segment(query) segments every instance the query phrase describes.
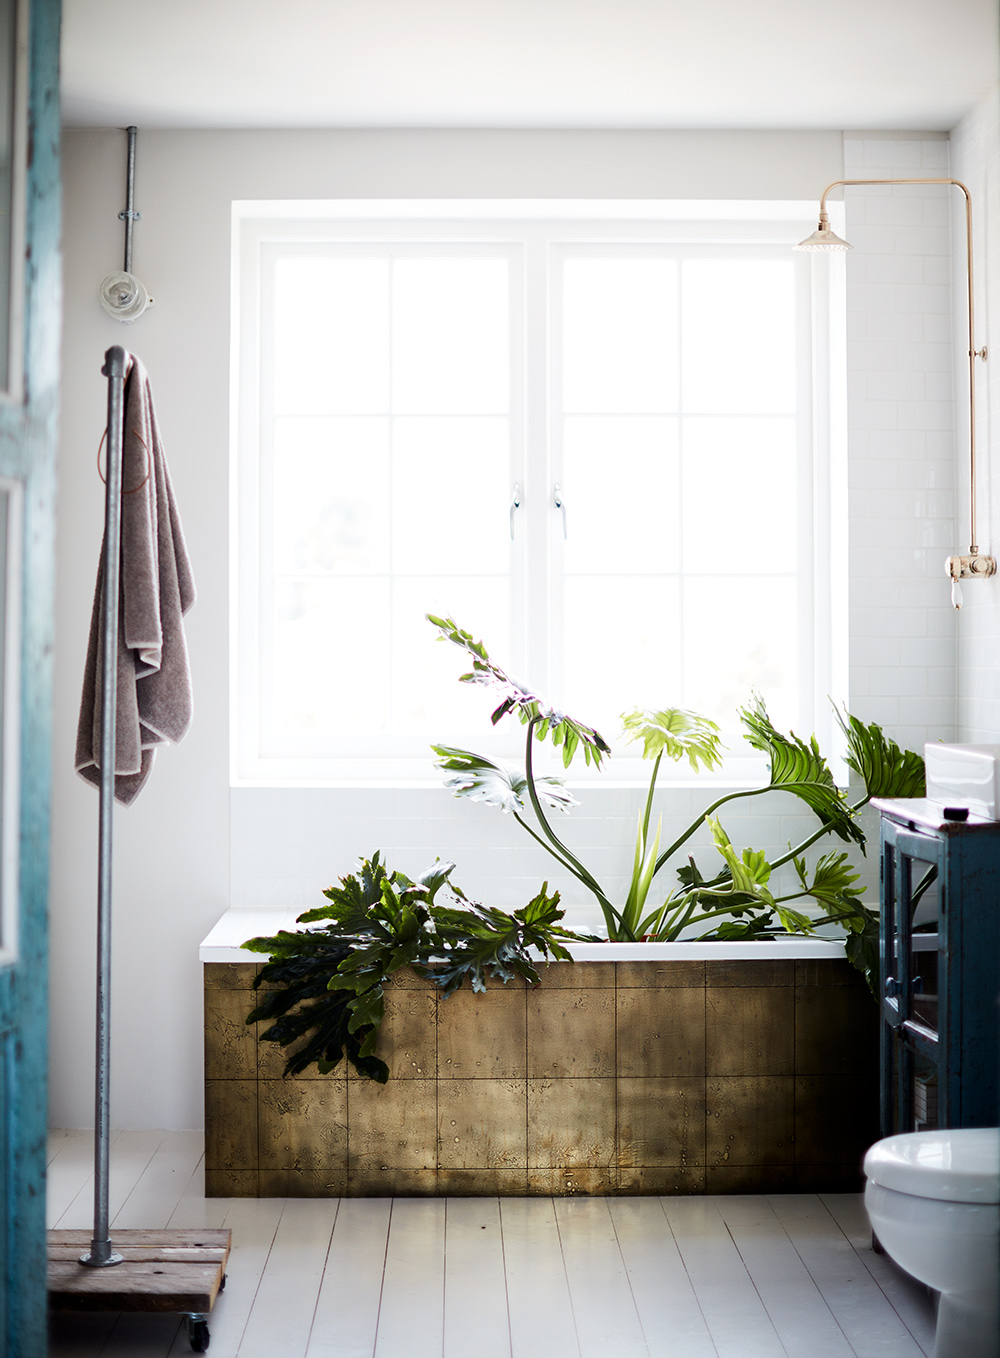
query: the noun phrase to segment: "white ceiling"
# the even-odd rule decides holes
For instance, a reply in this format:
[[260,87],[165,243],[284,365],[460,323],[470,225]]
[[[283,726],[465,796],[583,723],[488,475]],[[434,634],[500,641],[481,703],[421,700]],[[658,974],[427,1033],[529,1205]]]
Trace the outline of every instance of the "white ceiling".
[[65,120],[79,126],[204,127],[748,128],[949,130],[995,82],[1000,61],[997,0],[699,0],[63,0],[63,95]]

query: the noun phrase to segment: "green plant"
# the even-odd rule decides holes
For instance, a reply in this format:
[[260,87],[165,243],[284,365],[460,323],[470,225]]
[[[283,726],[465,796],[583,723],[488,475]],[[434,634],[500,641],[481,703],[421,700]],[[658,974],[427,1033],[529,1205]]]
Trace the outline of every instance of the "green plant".
[[[599,768],[610,747],[596,730],[547,705],[540,696],[514,680],[490,658],[484,646],[449,618],[427,617],[441,635],[471,656],[472,668],[460,680],[495,690],[501,698],[491,717],[494,724],[511,712],[526,726],[524,773],[512,772],[482,756],[450,746],[432,746],[454,794],[496,805],[512,815],[530,836],[591,892],[602,910],[609,940],[653,940],[765,938],[779,932],[808,933],[832,923],[846,930],[848,957],[870,975],[877,964],[877,917],[861,903],[857,874],[846,851],[822,854],[810,869],[804,855],[820,838],[831,834],[864,850],[865,838],[857,815],[872,797],[912,797],[924,794],[923,759],[891,742],[878,727],[834,709],[847,745],[846,761],[863,782],[864,795],[852,804],[837,785],[813,735],[808,742],[775,729],[760,698],[756,696],[739,714],[748,742],[768,757],[769,777],[766,785],[723,793],[670,844],[661,850],[662,819],[651,835],[652,807],[662,758],[688,759],[693,769],[718,767],[721,759],[717,726],[706,718],[687,710],[633,711],[623,717],[625,734],[643,745],[643,757],[654,761],[647,796],[639,816],[632,877],[624,903],[615,904],[595,877],[554,831],[544,807],[568,811],[576,800],[559,779],[534,775],[533,742],[550,736],[567,768],[578,750]],[[806,839],[771,861],[760,850],[734,848],[716,813],[726,804],[778,790],[799,797],[820,823]],[[675,867],[676,884],[659,905],[646,909],[656,875],[682,851],[704,822],[723,863],[705,876],[690,854]],[[794,873],[793,889],[774,895],[771,875],[788,864]],[[812,901],[820,906],[820,915],[808,916],[791,903]],[[528,821],[526,799],[535,821]]]
[[[468,978],[474,991],[485,991],[487,975],[505,983],[519,975],[533,985],[540,979],[529,948],[549,959],[573,960],[563,943],[581,938],[560,927],[559,893],[548,896],[546,883],[529,905],[511,914],[470,901],[449,879],[455,864],[438,861],[413,882],[400,872],[389,872],[377,854],[360,863],[357,876],[349,875],[323,892],[329,903],[300,915],[297,922],[314,927],[251,939],[242,947],[271,957],[254,980],[254,988],[267,987],[260,1004],[248,1015],[247,1023],[271,1023],[259,1037],[293,1048],[283,1074],[296,1075],[315,1062],[321,1074],[331,1072],[345,1055],[359,1073],[384,1084],[389,1069],[375,1053],[379,1027],[384,1014],[384,982],[403,967],[411,967],[451,995]],[[438,893],[446,886],[452,903],[437,903]]]

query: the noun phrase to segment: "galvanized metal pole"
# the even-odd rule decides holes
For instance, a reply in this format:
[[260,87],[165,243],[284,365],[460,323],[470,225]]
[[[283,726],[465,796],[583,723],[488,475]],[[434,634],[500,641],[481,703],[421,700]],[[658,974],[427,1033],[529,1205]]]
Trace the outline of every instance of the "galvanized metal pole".
[[124,386],[127,356],[121,345],[108,349],[102,373],[108,378],[108,407],[104,546],[102,558],[103,591],[100,669],[101,685],[100,799],[99,820],[97,986],[95,1112],[94,1231],[90,1252],[82,1256],[79,1262],[96,1268],[122,1263],[122,1256],[113,1250],[109,1235],[110,1053],[112,842],[116,748],[116,703],[122,464],[124,424]]
[[124,273],[131,274],[133,225],[136,215],[134,211],[134,191],[135,157],[137,128],[133,125],[127,128],[128,149],[127,154],[127,198],[125,211],[122,215],[125,221]]

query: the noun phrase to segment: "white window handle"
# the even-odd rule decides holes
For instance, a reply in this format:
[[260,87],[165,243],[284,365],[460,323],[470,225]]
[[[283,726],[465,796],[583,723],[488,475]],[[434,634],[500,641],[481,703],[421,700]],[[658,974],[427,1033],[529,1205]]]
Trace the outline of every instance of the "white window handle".
[[512,541],[515,537],[515,515],[521,503],[520,491],[520,487],[519,483],[514,483],[512,497],[510,502],[509,511],[510,535]]
[[553,502],[556,509],[560,510],[562,518],[563,535],[565,540],[567,537],[567,512],[565,498],[559,483],[555,483],[553,489]]

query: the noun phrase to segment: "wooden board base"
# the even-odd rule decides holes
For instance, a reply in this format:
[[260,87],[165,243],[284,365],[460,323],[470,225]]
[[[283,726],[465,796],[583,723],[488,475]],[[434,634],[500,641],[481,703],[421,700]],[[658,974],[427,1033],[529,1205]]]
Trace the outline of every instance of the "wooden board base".
[[93,1311],[209,1313],[222,1284],[231,1245],[231,1231],[223,1229],[187,1229],[179,1230],[124,1230],[111,1232],[112,1247],[125,1258],[121,1264],[95,1269],[80,1264],[79,1258],[89,1250],[92,1237],[89,1231],[52,1230],[48,1232],[48,1284],[50,1308],[58,1310]]

